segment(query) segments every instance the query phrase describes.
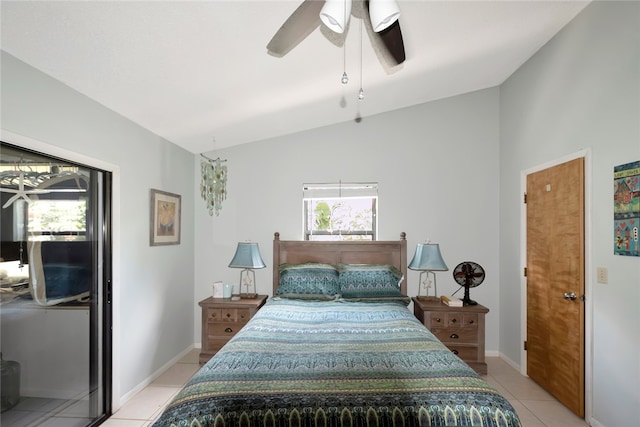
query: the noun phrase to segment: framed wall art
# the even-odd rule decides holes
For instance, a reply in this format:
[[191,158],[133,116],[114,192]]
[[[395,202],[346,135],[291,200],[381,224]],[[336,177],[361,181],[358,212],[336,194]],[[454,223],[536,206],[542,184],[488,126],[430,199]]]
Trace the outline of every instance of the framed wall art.
[[626,256],[640,256],[639,230],[640,226],[640,161],[614,166],[614,254]]
[[150,244],[151,246],[180,244],[181,220],[181,196],[159,190],[151,189],[150,194]]

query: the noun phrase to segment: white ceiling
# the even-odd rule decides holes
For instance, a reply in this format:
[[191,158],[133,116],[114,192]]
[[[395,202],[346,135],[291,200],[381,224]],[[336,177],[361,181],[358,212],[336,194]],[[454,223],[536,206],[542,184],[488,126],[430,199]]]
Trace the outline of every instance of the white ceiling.
[[[267,54],[266,44],[302,0],[278,1],[263,0],[249,1],[13,1],[1,0],[1,48],[7,52],[170,141],[196,153],[288,134],[370,115],[501,84],[581,10],[589,1],[546,0],[398,1],[401,12],[400,22],[407,56],[405,63],[385,72],[365,34],[361,56],[360,20],[352,17],[345,51],[331,43],[319,28],[282,59]],[[350,82],[345,87],[340,83],[345,55]],[[361,73],[365,99],[357,100]]]

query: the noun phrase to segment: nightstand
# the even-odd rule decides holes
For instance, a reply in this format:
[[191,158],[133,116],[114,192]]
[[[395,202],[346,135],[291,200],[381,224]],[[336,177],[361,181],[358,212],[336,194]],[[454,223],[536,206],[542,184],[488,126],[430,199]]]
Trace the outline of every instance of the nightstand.
[[457,355],[478,373],[487,374],[487,365],[485,361],[485,315],[490,310],[482,305],[471,305],[460,307],[450,307],[438,301],[430,300],[423,300],[413,297],[414,307],[414,315],[441,341],[455,354]]
[[202,328],[201,343],[202,347],[199,357],[200,366],[204,364],[219,350],[251,319],[268,298],[266,295],[258,295],[256,298],[242,299],[236,301],[226,298],[216,298],[210,297],[198,302],[202,309]]

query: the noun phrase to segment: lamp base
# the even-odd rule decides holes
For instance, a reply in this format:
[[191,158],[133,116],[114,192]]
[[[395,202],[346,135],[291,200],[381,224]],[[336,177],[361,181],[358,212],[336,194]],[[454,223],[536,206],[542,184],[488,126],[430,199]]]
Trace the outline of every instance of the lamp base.
[[440,298],[435,296],[417,296],[417,299],[421,301],[440,301]]
[[[440,299],[437,295],[437,290],[435,273],[429,270],[425,270],[420,272],[419,281],[419,294],[417,298],[424,301],[440,301]],[[433,296],[429,295],[429,290],[431,283],[429,279],[429,274],[433,275],[433,284],[434,294]],[[426,295],[421,295],[422,287],[424,288]]]
[[240,288],[242,289],[243,285],[246,289],[246,292],[240,291],[240,299],[249,299],[256,298],[257,294],[255,286],[255,274],[253,270],[248,268],[246,268],[241,271],[240,276]]

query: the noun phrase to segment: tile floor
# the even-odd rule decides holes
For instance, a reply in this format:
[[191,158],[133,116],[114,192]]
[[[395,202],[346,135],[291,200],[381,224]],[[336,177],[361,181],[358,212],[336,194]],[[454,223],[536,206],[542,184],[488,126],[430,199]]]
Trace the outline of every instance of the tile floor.
[[77,400],[70,400],[49,398],[21,397],[17,405],[6,411],[0,414],[0,426],[21,427],[31,427],[35,426],[48,427],[72,427],[76,426],[80,427],[88,425],[92,420],[86,415],[90,413],[90,408],[88,400],[83,399]]
[[[584,427],[588,425],[585,421],[577,417],[536,384],[522,375],[502,360],[495,358],[487,358],[488,368],[488,375],[484,378],[502,393],[513,405],[520,417],[524,427]],[[151,425],[153,420],[158,417],[162,409],[168,402],[198,369],[198,349],[195,349],[173,366],[151,384],[136,395],[101,426],[108,427],[146,427]]]

